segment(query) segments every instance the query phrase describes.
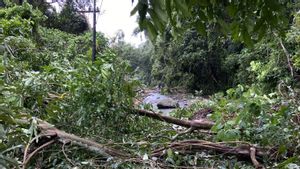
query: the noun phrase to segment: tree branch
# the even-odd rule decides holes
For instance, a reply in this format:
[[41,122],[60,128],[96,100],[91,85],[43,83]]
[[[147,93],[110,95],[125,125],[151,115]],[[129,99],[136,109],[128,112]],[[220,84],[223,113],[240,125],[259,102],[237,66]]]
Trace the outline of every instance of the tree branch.
[[285,54],[287,59],[288,65],[290,72],[291,76],[294,77],[294,71],[293,66],[290,59],[290,55],[286,48],[285,47],[281,38],[279,38],[279,42]]
[[[56,141],[54,140],[49,140],[51,141],[47,142],[41,146],[39,147],[30,154],[28,156],[25,160],[24,158],[23,167],[23,169],[27,168],[26,167],[26,166],[30,160],[37,152],[46,147],[54,143]],[[25,155],[24,157],[26,157]]]
[[38,119],[38,127],[41,131],[43,134],[50,135],[56,135],[59,141],[63,142],[63,143],[67,142],[71,142],[71,143],[79,146],[84,147],[88,149],[104,156],[109,157],[113,156],[122,158],[123,157],[130,157],[130,155],[128,154],[122,153],[118,151],[111,148],[105,147],[105,146],[91,140],[82,138],[78,136],[71,134],[65,132],[54,127],[53,125],[46,122],[42,120]]
[[171,149],[178,152],[182,154],[189,154],[205,150],[211,150],[224,154],[230,155],[234,155],[238,157],[243,157],[247,158],[252,161],[253,165],[257,168],[261,169],[264,167],[256,160],[256,156],[257,157],[263,158],[262,157],[270,154],[270,149],[266,149],[253,146],[255,145],[247,144],[240,144],[234,147],[226,145],[222,143],[215,143],[203,140],[183,140],[185,141],[181,141],[170,143],[163,147],[155,150],[152,152],[151,156],[155,157],[159,157],[163,156],[167,153],[166,149]]
[[264,167],[257,161],[256,156],[256,149],[254,147],[250,147],[250,157],[252,162],[256,169],[264,169]]
[[211,121],[203,119],[199,120],[183,120],[179,119],[169,116],[165,116],[161,114],[152,112],[147,110],[136,109],[135,108],[134,113],[139,115],[142,116],[150,117],[151,118],[169,123],[170,123],[185,127],[190,128],[192,127],[194,129],[211,129],[211,128],[215,123]]

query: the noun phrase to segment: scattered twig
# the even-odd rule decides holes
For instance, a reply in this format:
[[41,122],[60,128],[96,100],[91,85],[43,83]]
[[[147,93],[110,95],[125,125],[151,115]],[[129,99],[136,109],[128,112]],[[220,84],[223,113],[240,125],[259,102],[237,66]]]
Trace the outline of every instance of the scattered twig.
[[218,133],[208,130],[196,130],[196,132],[204,134],[212,135],[216,135]]
[[175,141],[178,136],[193,132],[194,128],[192,127],[188,128],[187,130],[180,132],[179,132],[174,136],[173,136],[171,140],[174,141]]
[[56,140],[49,140],[51,141],[47,142],[41,146],[39,147],[30,154],[29,154],[27,158],[23,163],[23,169],[27,168],[26,167],[26,166],[30,160],[37,152],[46,147],[54,143]]
[[290,59],[290,55],[283,43],[282,39],[280,38],[279,37],[279,42],[282,48],[284,53],[285,53],[287,60],[288,65],[290,72],[291,76],[294,77],[294,71],[292,63]]
[[6,42],[4,45],[6,49],[10,54],[13,58],[15,57],[11,48]]
[[250,147],[250,157],[252,162],[256,169],[264,169],[264,167],[257,161],[256,156],[256,149],[254,147]]
[[[175,141],[178,136],[183,135],[189,133],[191,133],[195,131],[195,128],[191,127],[189,128],[188,129],[181,132],[179,132],[174,136],[173,136],[171,140],[174,141]],[[198,133],[208,134],[210,135],[214,135],[217,133],[207,130],[197,130]]]
[[28,144],[26,146],[24,151],[23,160],[23,164],[24,164],[27,158],[29,148],[31,144],[39,138],[47,136],[54,136],[52,135],[51,135],[47,134],[49,135],[43,134],[41,134],[37,136],[30,140]]
[[[183,154],[192,153],[194,153],[200,150],[211,150],[222,153],[226,154],[239,156],[250,157],[250,153],[249,148],[252,147],[254,148],[256,146],[245,144],[233,147],[232,146],[228,146],[223,144],[215,143],[203,140],[183,140],[185,141],[181,141],[170,143],[166,146],[155,150],[152,152],[152,156],[154,156],[158,157],[162,156],[167,152],[163,150],[172,149],[179,152]],[[256,147],[256,154],[259,158],[265,155],[268,155],[269,153],[266,149],[262,148]]]
[[72,160],[68,158],[68,157],[65,151],[65,142],[62,147],[62,151],[64,155],[68,162],[74,166],[76,166],[76,164],[72,162]]

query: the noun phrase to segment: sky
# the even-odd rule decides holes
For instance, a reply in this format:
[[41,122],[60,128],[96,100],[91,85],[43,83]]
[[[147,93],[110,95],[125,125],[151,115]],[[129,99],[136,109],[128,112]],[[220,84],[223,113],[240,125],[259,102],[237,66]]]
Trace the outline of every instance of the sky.
[[[132,36],[133,31],[138,25],[136,21],[136,16],[130,16],[130,11],[133,9],[134,5],[133,6],[131,0],[103,0],[102,4],[100,11],[101,14],[97,16],[97,27],[96,25],[97,31],[103,32],[107,37],[111,37],[115,36],[116,32],[121,29],[125,34],[125,41],[132,44],[136,46],[142,42],[143,42],[142,34],[137,36],[137,37]],[[97,5],[99,8],[102,0],[97,0]],[[92,15],[88,17],[91,18]]]
[[[119,30],[123,30],[125,37],[124,37],[126,42],[130,43],[135,46],[137,46],[146,40],[141,32],[138,36],[132,36],[133,31],[138,25],[136,21],[136,15],[134,16],[130,16],[130,12],[134,7],[131,0],[97,0],[97,7],[100,8],[100,14],[97,15],[97,24],[96,29],[101,32],[105,34],[106,37],[111,38],[115,36],[118,31]],[[92,25],[92,14],[87,14],[89,21],[90,25]],[[58,3],[54,3],[51,5],[55,6],[58,11],[60,10]],[[46,0],[50,2],[52,0]],[[101,1],[102,1],[102,5],[101,6]],[[61,2],[61,0],[58,1]]]

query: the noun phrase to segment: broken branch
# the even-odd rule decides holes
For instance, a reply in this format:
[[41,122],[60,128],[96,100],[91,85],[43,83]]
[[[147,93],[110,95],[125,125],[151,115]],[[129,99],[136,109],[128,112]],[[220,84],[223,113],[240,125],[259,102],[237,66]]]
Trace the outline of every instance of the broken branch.
[[263,169],[264,167],[257,161],[256,156],[256,149],[254,147],[250,147],[250,157],[252,162],[256,169]]
[[161,114],[152,112],[147,110],[135,109],[134,112],[135,113],[141,116],[144,116],[169,123],[170,123],[185,127],[190,128],[192,127],[194,129],[211,129],[211,128],[215,123],[211,121],[203,119],[199,120],[183,120],[169,116],[165,116]]
[[70,134],[56,128],[52,125],[44,121],[40,120],[38,120],[38,128],[44,133],[50,133],[47,135],[54,134],[58,137],[58,138],[60,141],[64,143],[69,141],[74,144],[83,147],[85,147],[90,150],[103,155],[104,156],[109,157],[113,156],[120,157],[129,157],[130,155],[122,153],[118,151],[111,148],[108,148],[96,142],[86,139],[80,137],[72,134]]
[[[54,143],[56,141],[54,140],[50,140],[50,141],[46,143],[39,147],[30,154],[28,156],[25,160],[24,158],[23,167],[23,169],[27,168],[26,167],[26,166],[30,160],[37,152],[46,147]],[[26,157],[25,155],[24,157]]]
[[[242,157],[246,157],[251,158],[249,159],[255,158],[256,160],[256,156],[261,157],[265,156],[269,154],[269,152],[267,149],[256,147],[252,145],[244,144],[233,147],[222,144],[201,140],[184,140],[186,141],[181,141],[170,143],[166,146],[162,148],[157,149],[152,152],[152,156],[158,157],[162,156],[167,152],[163,150],[171,149],[175,151],[177,151],[183,154],[194,153],[200,150],[212,150],[221,153],[225,154],[238,156]],[[250,156],[250,148],[254,148],[256,150],[255,154],[252,154],[252,158]]]

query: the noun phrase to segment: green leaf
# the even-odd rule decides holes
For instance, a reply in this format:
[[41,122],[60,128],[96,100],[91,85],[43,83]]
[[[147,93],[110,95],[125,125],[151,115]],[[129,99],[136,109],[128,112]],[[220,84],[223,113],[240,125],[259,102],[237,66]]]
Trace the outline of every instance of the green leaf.
[[0,166],[3,165],[1,166],[5,166],[9,167],[7,166],[12,165],[18,169],[19,169],[18,164],[18,162],[14,159],[4,156],[0,154]]
[[162,21],[158,16],[154,10],[150,9],[149,8],[149,13],[152,19],[155,24],[155,25],[161,33],[162,32],[164,31],[164,23],[162,23]]
[[165,0],[167,14],[170,19],[172,18],[172,12],[171,3],[174,1],[169,0]]
[[142,0],[140,1],[139,1],[137,5],[138,5],[138,11],[140,18],[141,21],[144,21],[146,19],[146,15],[148,10],[148,5],[147,0]]
[[139,6],[138,3],[130,13],[130,16],[132,16],[137,13],[138,9],[139,11]]
[[15,124],[15,122],[14,118],[9,115],[5,114],[0,114],[0,121],[1,123],[10,124]]
[[205,6],[203,7],[208,6],[209,2],[208,4],[208,0],[197,0],[197,1],[200,6]]
[[251,47],[253,47],[253,40],[252,40],[247,28],[246,29],[246,25],[242,30],[241,34],[242,33],[243,42],[248,46]]
[[280,169],[284,169],[288,164],[298,161],[299,159],[298,158],[300,157],[295,156],[293,157],[291,157],[284,161],[277,165],[279,166],[276,166]]
[[174,158],[174,154],[172,150],[173,149],[169,149],[168,148],[167,153],[168,158],[174,159],[172,158]]
[[206,34],[206,25],[202,22],[199,20],[197,21],[196,21],[195,25],[196,29],[198,32],[199,33],[205,36]]
[[161,21],[161,22],[166,23],[168,22],[168,17],[167,19],[168,15],[166,13],[166,11],[165,13],[161,7],[157,7],[155,8],[154,9],[154,10],[157,16]]
[[230,17],[235,17],[238,11],[237,5],[236,7],[234,4],[229,5],[227,8],[226,8]]
[[285,154],[287,151],[286,145],[280,145],[278,149],[278,153],[281,154]]
[[180,0],[177,0],[173,1],[175,4],[176,9],[182,12],[182,14],[186,17],[190,17],[191,15],[191,14],[186,3],[183,3],[185,2]]
[[156,38],[158,34],[157,31],[152,23],[152,21],[151,23],[148,19],[147,22],[145,19],[145,24],[147,29],[149,32],[149,36],[151,40],[151,41],[155,41]]
[[258,32],[259,29],[263,26],[264,26],[264,24],[265,20],[263,18],[259,18],[255,23],[255,25],[253,29],[253,32]]
[[230,31],[229,25],[223,20],[219,19],[218,22],[218,23],[221,28],[220,32],[221,31],[224,35],[227,35]]

